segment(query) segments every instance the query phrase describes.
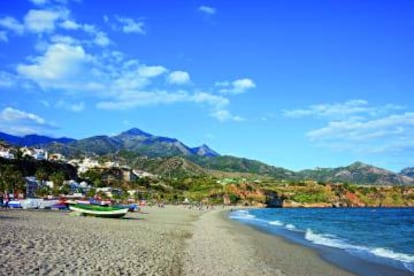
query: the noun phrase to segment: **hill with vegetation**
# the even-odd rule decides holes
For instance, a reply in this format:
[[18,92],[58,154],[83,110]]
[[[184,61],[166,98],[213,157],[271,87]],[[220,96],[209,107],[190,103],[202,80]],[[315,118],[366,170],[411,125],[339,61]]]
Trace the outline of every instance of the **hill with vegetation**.
[[320,168],[313,170],[305,170],[301,171],[296,174],[296,179],[308,179],[323,182],[337,182],[361,184],[380,185],[410,185],[414,184],[414,179],[407,174],[400,174],[396,173],[360,162],[356,162],[348,166],[335,168]]
[[[313,180],[322,183],[335,182],[374,185],[414,185],[414,168],[408,168],[399,173],[396,173],[360,162],[356,162],[348,166],[335,168],[320,168],[296,172],[279,167],[269,165],[259,161],[226,155],[221,156],[206,145],[192,148],[186,145],[177,139],[173,138],[152,135],[137,128],[133,128],[114,136],[100,135],[78,140],[69,139],[62,140],[45,137],[32,140],[42,142],[41,146],[54,153],[62,153],[68,158],[79,158],[87,156],[106,159],[112,161],[117,160],[124,164],[157,174],[173,176],[197,176],[225,174],[253,174],[257,177],[270,177],[275,179],[292,181]],[[5,138],[13,143],[18,144],[26,138],[27,142],[28,136],[22,137],[11,136],[3,133],[1,137]],[[32,135],[31,137],[41,137]]]
[[0,140],[2,140],[10,144],[21,146],[25,146],[44,145],[49,144],[54,142],[62,144],[66,144],[75,141],[75,139],[63,137],[61,138],[53,138],[51,137],[32,134],[33,135],[27,135],[22,137],[8,134],[1,132],[0,133]]

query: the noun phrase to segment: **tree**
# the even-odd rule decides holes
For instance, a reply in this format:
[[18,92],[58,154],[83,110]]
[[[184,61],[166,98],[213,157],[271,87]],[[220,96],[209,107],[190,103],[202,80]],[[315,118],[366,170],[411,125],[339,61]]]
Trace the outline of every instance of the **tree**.
[[101,173],[96,170],[91,169],[81,174],[81,177],[88,180],[88,182],[93,184],[94,187],[103,187],[104,185],[102,181],[102,177]]
[[22,175],[20,171],[16,169],[13,165],[7,165],[9,164],[5,165],[0,165],[0,190],[3,191],[13,192],[18,191],[23,191],[24,189],[24,185],[25,183]]
[[44,168],[40,168],[36,170],[35,175],[36,179],[40,181],[44,181],[48,180],[48,176],[49,176],[45,169]]
[[53,174],[49,176],[49,180],[53,182],[53,189],[55,193],[59,193],[63,185],[64,180],[65,182],[65,177],[63,173],[61,172],[54,172]]

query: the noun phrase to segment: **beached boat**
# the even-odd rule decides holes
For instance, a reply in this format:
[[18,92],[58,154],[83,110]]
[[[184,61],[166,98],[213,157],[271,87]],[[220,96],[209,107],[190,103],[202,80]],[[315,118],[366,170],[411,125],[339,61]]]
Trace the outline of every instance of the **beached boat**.
[[73,211],[78,212],[84,215],[94,216],[98,217],[115,218],[119,218],[125,216],[128,211],[128,208],[113,207],[107,206],[92,205],[82,204],[72,204],[74,205],[69,205],[69,209]]

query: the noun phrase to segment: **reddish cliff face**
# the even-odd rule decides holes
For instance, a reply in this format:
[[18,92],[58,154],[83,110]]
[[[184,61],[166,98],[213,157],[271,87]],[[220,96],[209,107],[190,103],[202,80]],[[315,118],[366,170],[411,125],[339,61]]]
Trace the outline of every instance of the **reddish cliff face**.
[[348,202],[348,207],[365,207],[365,204],[358,198],[356,194],[351,192],[347,191],[344,196],[346,200],[347,204]]

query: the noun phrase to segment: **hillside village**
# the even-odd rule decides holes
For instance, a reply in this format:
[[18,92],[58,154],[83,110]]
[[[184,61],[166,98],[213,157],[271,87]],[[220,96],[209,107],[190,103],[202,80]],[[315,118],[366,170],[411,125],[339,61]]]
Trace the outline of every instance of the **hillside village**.
[[[147,200],[151,202],[202,202],[212,204],[283,207],[355,207],[378,206],[414,206],[414,187],[409,185],[364,184],[359,186],[352,182],[354,176],[363,181],[375,181],[379,183],[404,182],[409,183],[413,180],[408,175],[411,171],[407,170],[407,175],[399,175],[358,162],[345,168],[329,169],[319,168],[312,170],[295,173],[279,168],[269,167],[255,161],[230,157],[202,157],[202,159],[188,159],[182,156],[149,157],[126,151],[100,155],[91,153],[79,155],[75,158],[66,156],[61,152],[50,150],[41,146],[19,146],[1,142],[0,147],[0,190],[10,192],[14,198],[47,197],[57,197],[78,198],[91,197],[122,201],[132,201]],[[341,176],[346,181],[339,181],[329,175]],[[243,167],[258,168],[248,172],[243,172]],[[172,139],[164,139],[162,143],[177,143]],[[137,139],[129,132],[128,139]],[[202,166],[204,162],[208,162],[206,168]],[[190,161],[195,160],[198,164]]]
[[[94,171],[100,173],[113,170],[111,176],[113,180],[128,182],[135,181],[140,178],[157,178],[158,176],[142,170],[135,170],[126,165],[122,165],[118,162],[110,161],[101,162],[96,159],[90,157],[86,157],[81,159],[67,159],[63,154],[57,153],[51,153],[42,148],[30,147],[15,147],[2,143],[0,146],[0,158],[7,160],[25,160],[44,161],[70,165],[76,169],[77,179],[64,179],[61,184],[69,186],[69,193],[82,197],[84,193],[89,191],[93,187],[84,180],[79,183],[77,181],[78,179],[82,179],[82,176],[89,171]],[[45,186],[53,190],[56,186],[53,180],[42,181],[34,176],[24,176],[25,181],[26,191],[25,195],[21,194],[15,197],[35,196],[38,190]],[[111,187],[98,187],[95,192],[104,191],[106,195],[110,198],[112,197],[112,191]],[[132,194],[134,191],[130,191]]]

